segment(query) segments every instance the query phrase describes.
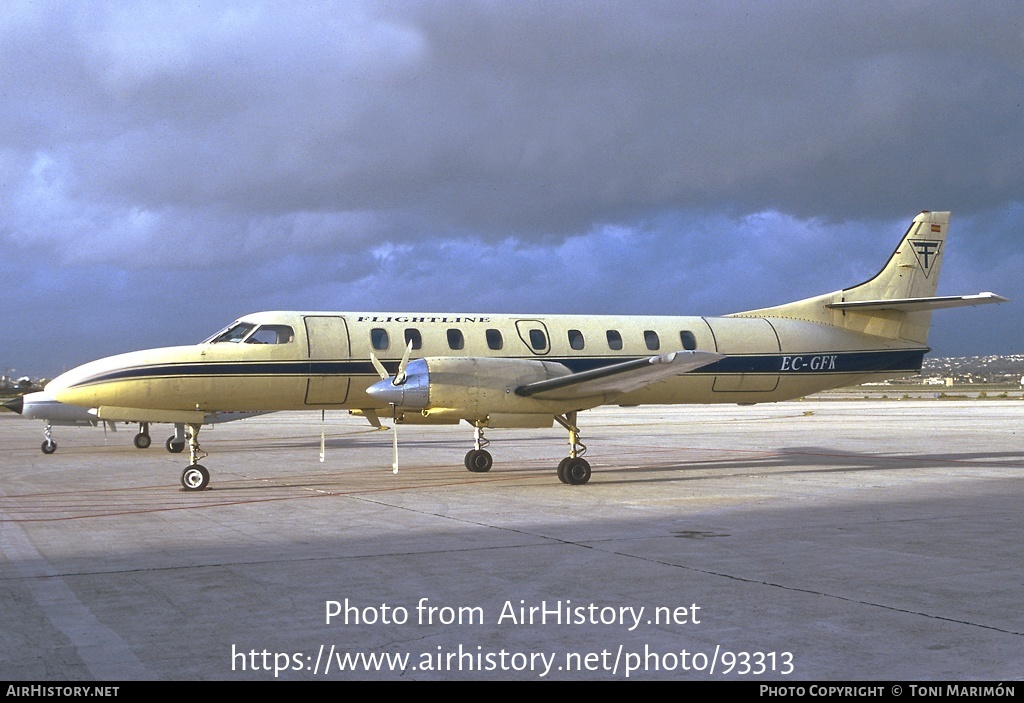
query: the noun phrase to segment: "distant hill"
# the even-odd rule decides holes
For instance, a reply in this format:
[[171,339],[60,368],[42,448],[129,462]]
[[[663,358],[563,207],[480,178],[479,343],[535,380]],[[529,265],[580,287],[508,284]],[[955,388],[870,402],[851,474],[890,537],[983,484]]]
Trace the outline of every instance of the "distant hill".
[[978,383],[1020,383],[1024,375],[1024,355],[994,355],[984,356],[933,358],[925,357],[921,373],[921,380],[953,378],[955,382]]

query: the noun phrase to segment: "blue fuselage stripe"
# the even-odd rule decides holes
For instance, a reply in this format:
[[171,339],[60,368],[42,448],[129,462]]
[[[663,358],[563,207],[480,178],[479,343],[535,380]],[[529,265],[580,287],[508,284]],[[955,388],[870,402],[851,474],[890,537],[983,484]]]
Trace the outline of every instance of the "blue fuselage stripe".
[[[920,370],[926,349],[845,352],[810,352],[791,354],[742,355],[728,356],[686,375],[766,374],[805,374],[828,373],[841,374],[916,371]],[[76,383],[73,388],[114,381],[176,377],[202,378],[241,377],[319,377],[330,376],[375,377],[377,373],[369,360],[212,362],[158,364],[121,369],[100,374]],[[529,357],[562,364],[575,373],[592,370],[642,357]],[[398,361],[384,361],[384,367],[392,374],[397,369]]]

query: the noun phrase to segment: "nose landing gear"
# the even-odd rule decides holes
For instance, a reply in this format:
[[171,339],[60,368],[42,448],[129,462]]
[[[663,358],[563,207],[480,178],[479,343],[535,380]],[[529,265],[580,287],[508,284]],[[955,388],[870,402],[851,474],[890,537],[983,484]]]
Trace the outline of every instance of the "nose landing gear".
[[[202,458],[208,455],[200,449],[198,438],[201,425],[191,424],[186,426],[190,453],[190,465],[184,469],[180,479],[184,491],[196,491],[205,489],[209,485],[210,476],[208,470],[197,462]],[[168,448],[172,444],[169,439]]]

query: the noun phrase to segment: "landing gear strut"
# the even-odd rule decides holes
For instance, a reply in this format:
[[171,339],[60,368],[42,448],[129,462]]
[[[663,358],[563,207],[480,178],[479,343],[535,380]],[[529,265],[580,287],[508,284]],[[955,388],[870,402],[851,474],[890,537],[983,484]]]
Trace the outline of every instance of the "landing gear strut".
[[[207,454],[200,449],[198,438],[201,425],[191,424],[186,426],[190,455],[190,465],[185,468],[181,476],[181,483],[185,491],[196,491],[205,489],[208,485],[210,478],[208,470],[197,462]],[[168,447],[172,443],[168,440]]]
[[586,484],[591,478],[591,468],[588,462],[582,458],[586,451],[586,447],[580,439],[580,431],[576,424],[577,412],[573,411],[565,414],[564,416],[557,415],[553,418],[569,432],[570,455],[559,462],[557,473],[559,480],[563,483],[573,485],[579,485]]
[[493,464],[493,459],[490,453],[484,448],[491,443],[484,436],[483,432],[484,426],[483,422],[478,421],[474,423],[474,449],[468,452],[465,457],[465,466],[470,472],[481,473],[489,471]]

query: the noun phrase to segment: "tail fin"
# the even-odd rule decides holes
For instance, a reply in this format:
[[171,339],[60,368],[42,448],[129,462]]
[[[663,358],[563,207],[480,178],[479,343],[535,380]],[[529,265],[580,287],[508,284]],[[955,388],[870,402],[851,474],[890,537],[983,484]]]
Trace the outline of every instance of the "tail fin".
[[965,296],[935,297],[942,260],[950,213],[924,211],[916,217],[885,266],[872,278],[860,284],[831,293],[774,307],[740,313],[735,316],[794,318],[823,323],[857,332],[923,345],[927,340],[932,311],[936,309],[988,303],[1005,302],[1005,298],[989,293]]
[[925,298],[934,296],[936,292],[950,216],[950,212],[931,212],[925,211],[916,216],[888,262],[877,275],[865,282],[841,291],[844,301],[858,301],[886,299]]

